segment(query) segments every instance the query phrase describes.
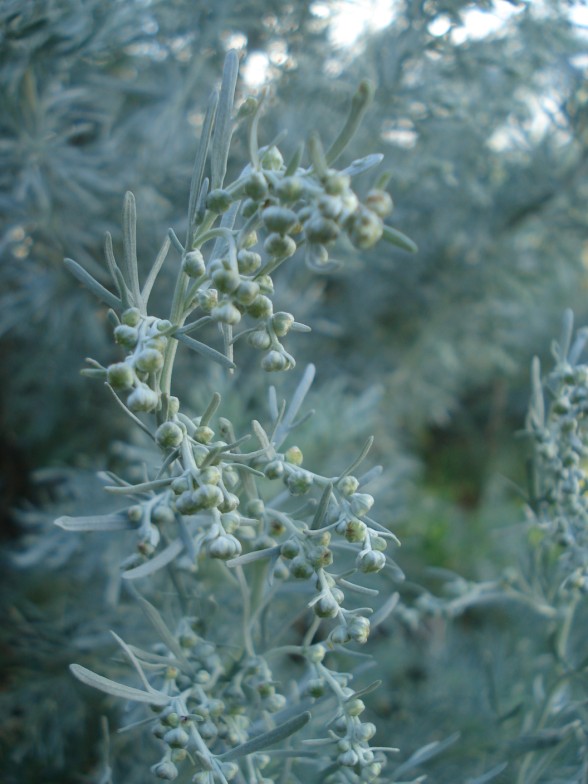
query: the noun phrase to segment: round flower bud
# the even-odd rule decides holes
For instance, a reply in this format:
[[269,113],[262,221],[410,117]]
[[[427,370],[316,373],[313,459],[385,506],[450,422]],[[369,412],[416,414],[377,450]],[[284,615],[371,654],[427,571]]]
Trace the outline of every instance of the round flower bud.
[[160,447],[167,448],[174,448],[180,445],[184,437],[184,433],[180,426],[173,422],[168,421],[161,424],[157,429],[155,434],[155,438]]
[[254,229],[247,234],[241,237],[240,244],[243,249],[248,249],[256,245],[258,241],[257,233]]
[[274,314],[271,320],[271,323],[275,333],[279,337],[283,337],[289,332],[295,320],[293,315],[287,312],[279,312]]
[[171,748],[185,748],[189,741],[189,734],[183,729],[179,727],[170,730],[166,733],[163,739]]
[[286,481],[289,492],[294,495],[302,495],[308,492],[313,483],[313,475],[303,469],[299,469],[289,474]]
[[220,766],[223,774],[227,781],[231,781],[236,776],[239,771],[239,766],[234,762],[231,761],[227,762],[223,762]]
[[114,329],[114,338],[116,343],[128,349],[132,349],[136,346],[138,339],[138,330],[134,327],[125,324],[121,324]]
[[222,471],[216,466],[210,466],[200,472],[200,479],[203,483],[213,485],[218,485],[222,478]]
[[214,436],[214,430],[207,426],[198,426],[195,430],[193,434],[193,439],[202,444],[209,444]]
[[359,486],[359,482],[357,478],[351,475],[347,475],[342,477],[337,484],[337,488],[342,495],[347,497],[355,493]]
[[300,555],[293,559],[290,565],[290,572],[292,576],[298,579],[308,579],[314,575],[314,569],[304,556]]
[[181,493],[175,502],[175,507],[180,514],[187,515],[195,514],[201,508],[197,498],[194,498],[196,494],[190,491],[186,491]]
[[267,712],[275,713],[284,708],[286,704],[286,697],[281,694],[276,693],[263,700],[263,707]]
[[260,294],[255,299],[247,308],[247,313],[254,318],[263,319],[270,317],[273,311],[273,305],[270,299],[264,295]]
[[158,778],[171,781],[176,779],[179,774],[176,766],[170,761],[164,760],[153,766],[151,770]]
[[127,514],[128,518],[131,522],[138,523],[142,520],[143,516],[143,508],[140,504],[135,504],[127,509]]
[[360,616],[356,616],[348,625],[348,631],[351,639],[361,644],[366,644],[370,631],[370,623],[368,618]]
[[283,259],[291,257],[295,253],[297,248],[296,243],[290,236],[277,233],[271,233],[266,239],[264,243],[264,250],[272,257],[278,259]]
[[288,234],[298,222],[297,214],[290,209],[284,207],[274,206],[269,206],[262,212],[262,219],[267,229],[271,232],[276,232],[280,234]]
[[240,249],[237,254],[237,259],[239,271],[243,274],[253,274],[261,265],[261,257],[258,253],[244,249]]
[[145,349],[153,349],[161,353],[165,350],[168,341],[166,337],[162,335],[157,335],[149,338],[145,344]]
[[253,347],[257,349],[265,350],[269,348],[271,344],[271,340],[270,336],[266,330],[262,329],[263,330],[257,330],[251,333],[247,337],[248,343]]
[[187,491],[190,489],[190,484],[187,476],[180,476],[173,479],[170,486],[173,492],[178,495]]
[[144,373],[150,373],[158,371],[163,367],[164,359],[162,353],[153,348],[145,348],[135,356],[134,363],[137,370]]
[[383,233],[383,223],[380,217],[370,210],[364,207],[359,207],[351,217],[348,229],[350,239],[355,246],[361,249],[366,249],[371,247],[379,241]]
[[223,500],[223,494],[221,489],[215,485],[211,484],[205,484],[198,488],[198,490],[193,494],[194,500],[201,509],[208,509],[219,506]]
[[223,513],[229,513],[233,511],[239,507],[240,501],[238,496],[230,492],[226,492],[223,499],[222,503],[218,507],[219,511]]
[[260,204],[254,200],[250,198],[246,198],[242,203],[241,210],[242,215],[246,218],[252,217],[257,211]]
[[328,642],[333,645],[343,644],[347,643],[350,639],[350,637],[346,627],[344,626],[339,626],[332,630],[328,637]]
[[157,319],[155,323],[155,327],[158,332],[165,332],[173,328],[172,322],[167,319]]
[[220,214],[226,212],[232,203],[232,196],[228,191],[221,189],[215,189],[209,193],[206,199],[206,208],[211,211]]
[[336,587],[331,587],[331,595],[340,606],[343,602],[345,597],[343,592],[340,588]]
[[283,558],[288,559],[292,559],[299,555],[301,551],[301,547],[298,541],[294,539],[289,539],[281,545],[280,554]]
[[274,293],[274,286],[272,278],[268,275],[260,275],[256,280],[260,288],[260,292],[265,295]]
[[368,208],[382,219],[390,215],[393,209],[393,202],[391,196],[385,191],[381,189],[372,189],[367,195],[365,203]]
[[170,416],[176,416],[179,411],[180,406],[179,399],[175,396],[170,396],[168,402],[168,411]]
[[298,446],[292,446],[288,448],[284,454],[284,459],[289,463],[298,466],[302,465],[303,459],[303,454],[301,450]]
[[189,278],[198,278],[205,274],[206,270],[205,262],[202,253],[198,250],[193,250],[186,254],[182,262],[182,270]]
[[122,324],[134,327],[138,326],[141,320],[141,313],[139,309],[135,307],[131,307],[124,311],[121,315],[121,320]]
[[353,733],[356,739],[361,742],[367,742],[374,737],[377,727],[371,722],[365,722],[355,726]]
[[327,194],[338,196],[343,194],[350,186],[351,180],[349,175],[341,173],[332,169],[323,180],[323,186]]
[[346,522],[343,534],[348,542],[355,543],[364,541],[367,535],[367,526],[360,520],[356,518],[352,518]]
[[214,307],[218,304],[218,292],[214,289],[199,290],[197,296],[198,303],[205,313],[210,313]]
[[255,299],[259,293],[259,284],[254,281],[244,280],[246,281],[241,281],[234,294],[235,297],[238,302],[245,306],[250,305]]
[[236,306],[229,302],[225,302],[212,309],[210,315],[214,321],[231,325],[237,325],[241,319],[241,313]]
[[278,170],[284,165],[284,159],[278,148],[275,145],[270,147],[263,154],[261,160],[262,167],[269,170]]
[[319,643],[311,646],[306,650],[305,655],[308,661],[312,663],[321,663],[323,660],[327,652],[327,650],[324,645]]
[[259,518],[264,514],[265,509],[265,505],[262,499],[257,498],[249,501],[246,508],[247,514],[252,517]]
[[139,384],[127,398],[126,404],[131,411],[136,412],[150,412],[155,410],[158,406],[159,402],[159,398],[157,394],[145,384]]
[[175,763],[184,761],[187,756],[187,750],[184,748],[175,748],[171,750],[171,756],[170,754],[171,761]]
[[269,479],[276,479],[281,477],[284,472],[284,468],[283,463],[279,460],[274,460],[265,465],[264,472],[265,476]]
[[213,272],[212,276],[212,280],[215,286],[220,292],[227,293],[231,293],[237,289],[241,281],[239,274],[235,270],[222,268]]
[[268,194],[268,184],[264,175],[260,172],[252,172],[246,181],[243,189],[245,194],[253,200],[257,202],[264,200]]
[[306,686],[305,691],[308,696],[315,698],[319,698],[323,696],[325,692],[326,688],[325,680],[322,678],[314,678],[309,680]]
[[362,493],[353,493],[349,499],[352,513],[359,517],[365,516],[370,510],[374,502],[374,498],[370,494]]
[[360,553],[356,560],[356,565],[359,570],[364,573],[375,573],[381,571],[384,567],[386,563],[386,558],[383,552],[375,550],[367,550]]
[[331,595],[329,594],[323,596],[313,605],[313,609],[316,615],[320,618],[333,618],[337,616],[339,612],[339,605]]
[[241,545],[238,539],[231,535],[223,535],[218,537],[209,544],[208,548],[208,552],[211,557],[226,560],[238,556],[242,550]]
[[306,237],[309,242],[324,244],[334,241],[340,235],[340,229],[336,222],[328,218],[319,215],[312,218],[306,222],[304,228]]
[[360,698],[354,698],[345,704],[345,712],[348,716],[355,717],[360,715],[365,709],[365,704]]
[[322,216],[329,219],[334,220],[339,216],[343,208],[342,200],[338,197],[329,195],[322,195],[317,202],[317,206]]
[[341,765],[349,767],[354,767],[359,761],[359,757],[357,753],[353,749],[349,749],[338,756],[337,760]]
[[160,504],[154,508],[151,514],[151,519],[154,524],[162,525],[165,524],[171,524],[174,520],[174,515],[173,511],[170,507]]
[[262,358],[261,365],[262,369],[268,372],[278,372],[287,369],[289,365],[287,358],[280,352],[275,350],[271,350]]
[[135,379],[135,375],[130,365],[124,362],[111,364],[107,370],[107,379],[109,384],[115,389],[130,389],[132,386]]
[[371,535],[370,538],[372,549],[380,552],[384,552],[387,548],[388,544],[385,538],[377,535]]
[[303,191],[304,187],[304,182],[300,177],[294,176],[285,177],[276,184],[275,191],[280,200],[285,203],[295,202],[299,198]]
[[323,545],[318,545],[320,546],[313,547],[308,556],[310,562],[315,569],[327,567],[331,565],[333,561],[333,555],[331,550],[327,547]]

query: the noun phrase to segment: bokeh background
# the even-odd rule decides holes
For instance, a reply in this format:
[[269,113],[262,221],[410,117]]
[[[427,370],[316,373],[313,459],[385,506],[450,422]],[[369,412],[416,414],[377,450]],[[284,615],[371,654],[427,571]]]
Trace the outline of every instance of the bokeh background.
[[[140,619],[122,618],[109,592],[117,554],[54,531],[50,522],[58,512],[103,508],[93,472],[116,464],[134,436],[101,387],[78,375],[86,355],[107,363],[116,358],[103,308],[63,269],[63,256],[73,257],[106,284],[102,253],[104,231],[110,230],[119,245],[122,196],[129,188],[137,196],[140,256],[147,270],[170,226],[180,233],[185,219],[191,167],[208,94],[219,79],[226,50],[238,49],[242,63],[238,102],[268,86],[270,94],[260,133],[265,144],[286,128],[282,149],[289,154],[314,130],[330,141],[361,78],[370,78],[376,87],[374,104],[345,159],[381,151],[395,207],[391,222],[419,244],[416,256],[383,245],[357,256],[342,248],[343,271],[324,279],[311,275],[301,261],[282,273],[282,305],[314,328],[294,346],[299,363],[316,362],[318,374],[310,402],[317,414],[299,438],[309,461],[336,471],[372,432],[378,435],[371,459],[385,466],[377,500],[383,517],[404,543],[397,559],[407,578],[400,588],[406,610],[403,623],[384,628],[372,645],[384,684],[369,704],[391,743],[406,756],[423,744],[461,732],[461,738],[428,769],[433,781],[465,781],[501,758],[496,706],[524,676],[508,612],[469,613],[454,624],[409,622],[410,601],[445,568],[473,580],[487,579],[517,565],[520,522],[524,517],[525,449],[517,434],[525,422],[531,357],[538,353],[546,364],[565,307],[574,309],[577,325],[588,322],[588,10],[585,3],[560,0],[313,0],[215,0],[3,0],[0,9],[0,474],[3,556],[0,645],[0,749],[4,782],[96,782],[101,749],[100,714],[118,721],[111,703],[72,684],[65,665],[78,655],[101,658],[113,647],[104,630],[115,624],[133,627]],[[254,366],[241,370],[237,387],[212,370],[195,385],[191,357],[180,358],[178,391],[196,404],[220,385],[229,414],[246,422],[265,402],[265,382]],[[244,129],[237,130],[228,169],[236,176],[247,159]],[[130,764],[119,781],[132,782],[138,774]],[[278,381],[285,393],[295,380]]]

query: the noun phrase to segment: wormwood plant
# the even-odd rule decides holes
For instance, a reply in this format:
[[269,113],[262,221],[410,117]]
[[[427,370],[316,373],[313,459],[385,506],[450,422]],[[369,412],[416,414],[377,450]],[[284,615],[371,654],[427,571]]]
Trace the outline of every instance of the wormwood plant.
[[[285,344],[290,333],[309,331],[291,313],[275,310],[273,273],[301,248],[308,268],[322,273],[334,267],[328,251],[339,240],[364,250],[384,239],[409,251],[414,243],[383,222],[393,206],[381,176],[362,202],[352,187],[352,178],[379,163],[382,156],[370,155],[338,171],[333,166],[354,133],[372,96],[369,83],[360,84],[343,129],[325,152],[317,133],[308,138],[309,165],[303,165],[303,145],[286,164],[276,142],[259,149],[257,132],[262,100],[246,99],[236,117],[248,121],[249,162],[232,183],[224,183],[234,122],[233,105],[239,60],[233,52],[226,57],[221,89],[210,94],[190,188],[186,237],[183,244],[171,228],[147,276],[141,280],[136,251],[135,197],[127,192],[123,213],[124,256],[119,266],[108,235],[105,253],[115,292],[106,289],[72,259],[66,267],[108,306],[116,341],[124,355],[107,367],[92,359],[83,373],[104,382],[115,401],[158,449],[159,461],[137,484],[106,471],[107,491],[121,500],[121,508],[113,514],[58,518],[57,524],[68,531],[133,532],[135,549],[121,559],[122,578],[158,634],[153,647],[146,651],[112,633],[137,674],[141,687],[119,682],[74,663],[70,670],[84,684],[148,709],[148,719],[134,714],[131,721],[146,725],[160,743],[160,757],[145,762],[159,779],[204,782],[295,782],[304,779],[337,782],[377,781],[391,748],[371,745],[377,727],[361,718],[365,708],[361,696],[375,686],[353,687],[352,659],[365,663],[365,655],[355,650],[394,607],[395,595],[373,606],[377,591],[364,581],[387,567],[386,545],[397,541],[393,533],[370,516],[374,498],[365,490],[380,469],[357,475],[371,443],[335,476],[326,476],[306,466],[301,450],[289,440],[315,372],[307,367],[289,405],[279,403],[275,388],[270,388],[270,419],[265,425],[253,420],[251,434],[241,434],[221,412],[221,397],[216,392],[203,412],[187,412],[172,391],[174,363],[180,344],[229,371],[235,368],[243,340],[259,352],[261,369],[272,372],[294,369],[296,361]],[[161,269],[172,249],[181,259],[168,317],[155,316],[147,309]],[[313,720],[302,741],[284,743]],[[192,337],[216,324],[209,342]]]

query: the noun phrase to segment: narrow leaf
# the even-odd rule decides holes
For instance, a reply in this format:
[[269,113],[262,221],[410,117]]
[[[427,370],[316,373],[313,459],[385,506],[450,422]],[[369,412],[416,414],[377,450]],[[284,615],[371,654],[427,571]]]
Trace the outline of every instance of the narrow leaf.
[[146,307],[153,286],[161,268],[167,256],[171,243],[170,239],[166,236],[144,284],[141,295]]
[[418,750],[405,762],[395,771],[395,777],[420,765],[441,753],[456,742],[460,736],[460,732],[455,732],[443,741],[435,741],[424,746]]
[[126,192],[123,207],[123,244],[126,279],[133,296],[136,306],[140,307],[142,300],[140,290],[138,274],[138,264],[136,248],[136,204],[134,194],[129,191]]
[[364,80],[359,85],[352,99],[350,112],[345,124],[341,131],[326,154],[327,164],[332,165],[348,145],[357,130],[374,95],[374,88],[370,81]]
[[331,496],[333,486],[330,482],[325,488],[322,494],[310,527],[313,531],[319,529],[322,524],[326,514]]
[[188,232],[186,240],[186,247],[190,247],[191,241],[191,232],[197,214],[199,201],[201,201],[201,192],[206,161],[207,159],[212,129],[217,109],[219,96],[216,90],[210,95],[200,137],[198,148],[195,159],[190,188],[188,215]]
[[310,712],[304,712],[284,722],[273,729],[254,738],[218,756],[218,758],[224,762],[234,760],[262,750],[283,740],[298,731],[307,724],[311,717]]
[[347,475],[352,474],[365,458],[369,452],[374,441],[374,437],[370,436],[365,443],[363,447],[359,456],[341,473],[340,478]]
[[184,549],[184,544],[179,538],[172,542],[155,556],[146,562],[134,568],[122,572],[122,577],[127,580],[133,580],[142,578],[153,574],[166,566],[174,560]]
[[354,160],[349,166],[342,170],[342,173],[347,174],[352,177],[356,176],[380,164],[384,157],[381,153],[373,153],[359,159]]
[[154,490],[158,490],[168,486],[173,481],[173,477],[169,477],[155,480],[134,485],[116,486],[105,486],[104,490],[112,494],[142,494]]
[[191,349],[203,356],[213,360],[218,363],[223,367],[227,369],[233,369],[236,367],[234,363],[228,359],[221,353],[213,348],[194,339],[185,334],[179,333],[174,333],[172,336],[189,347]]
[[99,675],[88,669],[78,664],[71,664],[70,669],[74,676],[83,683],[113,696],[130,700],[164,707],[169,703],[170,699],[168,696],[156,691],[148,692],[121,684]]
[[80,532],[99,531],[131,530],[136,528],[136,524],[130,521],[125,512],[120,512],[107,515],[98,515],[82,517],[76,517],[62,516],[55,520],[55,524],[64,530]]
[[211,149],[211,182],[213,190],[222,187],[226,171],[232,131],[232,113],[238,70],[238,57],[235,51],[231,50],[226,55],[216,117]]
[[226,564],[231,567],[241,566],[249,564],[259,560],[266,559],[279,554],[281,548],[279,545],[274,547],[253,551],[251,552],[226,561]]
[[396,592],[389,597],[385,602],[372,616],[370,620],[370,625],[372,629],[383,623],[397,605],[399,598],[399,594]]
[[418,252],[418,246],[409,237],[398,230],[386,225],[384,227],[382,238],[386,241],[395,246],[410,253],[414,253]]
[[121,307],[121,300],[109,291],[97,281],[82,267],[72,259],[66,258],[64,263],[69,272],[80,282],[92,292],[97,297],[112,308],[118,311]]
[[193,671],[193,667],[187,659],[181,647],[174,636],[170,631],[165,623],[158,610],[149,602],[145,599],[133,588],[133,593],[139,604],[159,635],[161,640],[176,657],[187,670],[189,672]]
[[295,419],[312,385],[315,375],[316,367],[312,364],[308,364],[287,408],[284,416],[274,435],[274,444],[278,449],[292,428]]

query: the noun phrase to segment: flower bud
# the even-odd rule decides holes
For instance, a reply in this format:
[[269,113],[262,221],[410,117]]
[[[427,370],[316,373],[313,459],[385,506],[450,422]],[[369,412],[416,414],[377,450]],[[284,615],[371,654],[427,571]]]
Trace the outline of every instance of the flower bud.
[[364,573],[375,573],[381,571],[384,567],[386,563],[386,557],[383,552],[375,550],[367,550],[360,553],[356,560],[356,565],[359,570]]
[[346,540],[351,543],[363,542],[367,535],[367,526],[360,520],[356,518],[352,518],[346,522],[344,534]]
[[365,704],[360,698],[354,698],[345,704],[345,712],[348,716],[355,717],[360,715],[365,709]]
[[383,232],[383,223],[380,217],[365,207],[360,207],[353,214],[350,219],[348,229],[350,239],[355,246],[361,249],[368,249],[378,242],[382,236]]
[[198,303],[205,313],[210,313],[213,308],[218,304],[218,292],[214,289],[199,290],[197,296]]
[[182,262],[182,270],[189,278],[198,278],[205,274],[206,270],[205,262],[202,253],[198,250],[193,250],[186,254]]
[[162,354],[167,345],[167,337],[163,335],[157,335],[148,339],[145,344],[145,349],[152,349],[157,351]]
[[254,229],[247,234],[243,236],[240,241],[240,244],[243,249],[248,249],[256,245],[258,241],[257,233]]
[[128,349],[132,349],[136,346],[138,339],[138,330],[134,327],[125,324],[121,324],[114,329],[114,338],[116,343]]
[[185,748],[189,741],[189,734],[183,729],[179,727],[170,730],[166,733],[163,739],[171,748]]
[[121,320],[122,324],[132,327],[138,326],[141,320],[141,313],[139,309],[135,307],[131,307],[124,311],[121,315]]
[[372,189],[367,195],[365,202],[366,207],[383,219],[389,215],[393,209],[393,202],[391,196],[385,191],[381,189]]
[[208,547],[208,552],[211,557],[223,560],[227,560],[237,556],[241,553],[242,550],[241,545],[238,539],[231,535],[222,535],[213,540]]
[[339,626],[332,630],[327,639],[329,643],[333,645],[344,644],[350,640],[350,636],[345,626]]
[[327,174],[323,182],[324,188],[327,194],[338,196],[344,193],[350,186],[351,180],[350,176],[333,170]]
[[318,199],[317,204],[318,209],[323,217],[332,220],[336,220],[343,208],[342,200],[338,197],[325,194]]
[[228,191],[221,189],[215,189],[209,193],[206,199],[206,208],[211,211],[220,214],[226,212],[232,203],[232,196]]
[[151,513],[151,519],[154,524],[160,525],[167,524],[171,524],[174,520],[174,514],[172,509],[168,506],[162,504],[157,505]]
[[296,252],[297,246],[295,241],[289,236],[276,233],[269,234],[264,243],[264,250],[272,257],[276,259],[283,259],[291,257]]
[[271,300],[263,294],[259,294],[255,299],[247,308],[247,313],[254,318],[263,319],[270,317],[273,311],[273,306]]
[[223,494],[221,489],[215,485],[211,484],[203,484],[193,495],[193,499],[200,509],[208,509],[219,506],[223,500]]
[[374,502],[374,498],[370,494],[362,493],[353,493],[349,499],[352,513],[359,517],[365,516],[370,510]]
[[178,768],[170,761],[164,760],[153,766],[151,770],[158,778],[171,781],[176,779],[178,775]]
[[257,202],[264,200],[268,194],[268,184],[264,175],[260,172],[252,172],[245,183],[243,191],[253,200]]
[[283,475],[284,471],[283,463],[279,460],[275,460],[270,462],[265,466],[264,471],[265,476],[269,479],[275,479],[279,478]]
[[214,436],[214,430],[207,426],[198,426],[195,430],[193,434],[193,439],[202,444],[209,444]]
[[215,286],[220,292],[227,293],[231,293],[237,289],[241,281],[239,274],[235,270],[222,268],[213,272],[212,276],[212,280]]
[[261,161],[262,167],[269,170],[278,170],[284,165],[284,160],[282,155],[277,147],[273,145],[262,154]]
[[241,281],[234,294],[237,301],[244,306],[250,305],[258,295],[260,290],[258,282],[245,280],[246,281]]
[[348,625],[348,631],[351,639],[361,644],[366,644],[370,631],[370,623],[368,618],[361,616],[356,616]]
[[202,470],[200,474],[200,478],[201,482],[205,484],[218,485],[222,478],[222,473],[221,469],[217,466],[210,466]]
[[275,333],[279,337],[283,337],[289,332],[294,322],[294,317],[292,314],[285,312],[279,312],[272,315],[271,323]]
[[111,364],[107,370],[107,379],[109,384],[115,389],[120,389],[122,390],[131,388],[135,379],[135,375],[130,365],[125,362]]
[[286,704],[286,698],[283,694],[276,693],[263,700],[263,707],[267,712],[275,713],[280,710],[284,708]]
[[244,249],[240,249],[237,254],[237,259],[239,271],[243,274],[249,275],[254,273],[261,265],[261,257],[258,253]]
[[320,618],[333,618],[337,616],[339,612],[339,605],[331,595],[327,594],[328,595],[321,596],[319,600],[313,605],[313,609],[316,615]]
[[267,229],[271,232],[276,232],[282,235],[287,234],[294,228],[298,222],[297,214],[290,209],[284,207],[274,206],[270,206],[265,209],[262,214],[262,219]]
[[292,559],[299,555],[301,551],[301,547],[298,541],[294,539],[289,539],[281,545],[280,551],[280,555],[284,558],[288,559]]
[[346,496],[350,496],[355,493],[359,486],[359,482],[357,478],[349,475],[342,477],[337,484],[337,488],[342,495]]
[[308,579],[314,574],[314,570],[312,566],[302,554],[293,559],[290,565],[290,571],[293,577],[300,579]]
[[349,749],[338,756],[337,760],[341,765],[349,767],[354,767],[359,761],[359,757],[357,753],[353,749]]
[[376,725],[370,722],[365,722],[355,726],[354,729],[354,735],[357,740],[361,742],[367,742],[374,736],[376,732]]
[[323,660],[327,652],[327,650],[324,645],[319,643],[311,646],[306,650],[305,655],[307,660],[312,663],[321,663]]
[[126,404],[131,411],[136,412],[152,412],[158,407],[159,401],[158,394],[151,389],[145,384],[139,384],[127,398]]
[[153,348],[145,348],[135,356],[134,363],[137,370],[144,373],[150,373],[158,371],[163,367],[164,359],[162,353]]
[[287,369],[289,365],[287,358],[280,352],[275,350],[271,350],[262,358],[261,365],[262,369],[268,372],[278,372]]
[[255,279],[259,286],[261,294],[268,295],[274,293],[274,286],[272,278],[268,275],[261,275]]
[[302,495],[308,492],[313,483],[313,475],[303,469],[299,469],[288,475],[287,482],[287,487],[291,494],[296,495]]
[[298,446],[290,446],[284,454],[284,459],[289,463],[298,466],[302,465],[303,459],[303,454],[301,450]]
[[271,340],[270,336],[266,330],[262,329],[263,330],[257,330],[251,333],[247,336],[247,340],[249,344],[253,347],[257,349],[265,350],[269,348],[271,344]]
[[294,176],[285,177],[276,184],[275,191],[280,200],[285,203],[295,202],[299,198],[303,191],[304,187],[304,182],[300,177]]
[[307,695],[314,698],[320,698],[325,694],[326,686],[324,678],[314,678],[309,680],[306,686],[305,691]]
[[155,438],[160,447],[167,448],[174,448],[180,445],[184,437],[184,433],[180,426],[173,422],[168,421],[161,424],[156,431]]
[[236,306],[229,302],[225,302],[212,309],[210,313],[213,320],[217,322],[232,325],[238,324],[241,319],[241,313]]

